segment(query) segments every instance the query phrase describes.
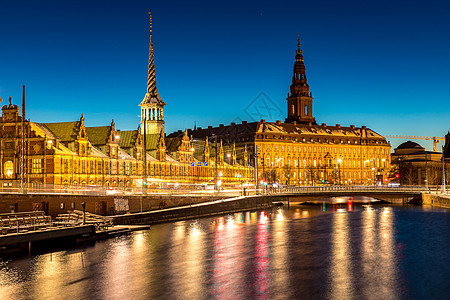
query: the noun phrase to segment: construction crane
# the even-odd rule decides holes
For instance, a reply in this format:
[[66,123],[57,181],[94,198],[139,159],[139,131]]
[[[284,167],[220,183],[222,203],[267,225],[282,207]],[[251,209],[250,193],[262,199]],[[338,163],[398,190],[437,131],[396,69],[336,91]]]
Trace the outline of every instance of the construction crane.
[[437,146],[440,140],[444,140],[446,139],[442,137],[438,137],[420,136],[415,136],[397,135],[386,135],[383,137],[388,138],[392,138],[407,139],[407,140],[411,139],[428,140],[432,140],[433,142],[433,152],[437,152]]

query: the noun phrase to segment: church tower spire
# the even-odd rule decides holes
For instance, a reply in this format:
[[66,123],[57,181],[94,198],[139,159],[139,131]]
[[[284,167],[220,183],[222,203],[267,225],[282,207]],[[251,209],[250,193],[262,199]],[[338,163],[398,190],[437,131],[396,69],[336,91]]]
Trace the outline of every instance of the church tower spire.
[[286,122],[310,123],[316,124],[315,119],[312,114],[312,103],[313,97],[309,90],[309,86],[307,83],[306,70],[303,57],[303,52],[301,49],[300,37],[298,37],[297,49],[295,52],[295,60],[293,70],[292,83],[290,87],[290,94],[288,94],[287,101],[288,116],[285,121]]
[[152,17],[151,12],[149,12],[150,24],[150,42],[149,49],[148,70],[147,91],[144,98],[140,104],[141,110],[141,134],[145,133],[144,132],[144,125],[146,128],[146,134],[160,134],[161,130],[164,132],[164,107],[166,104],[161,98],[157,90],[156,83],[156,77],[154,57],[153,47],[152,32]]

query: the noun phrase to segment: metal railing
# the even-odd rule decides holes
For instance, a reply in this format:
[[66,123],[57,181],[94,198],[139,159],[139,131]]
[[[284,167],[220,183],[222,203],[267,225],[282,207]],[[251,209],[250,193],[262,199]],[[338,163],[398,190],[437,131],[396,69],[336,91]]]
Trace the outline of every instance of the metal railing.
[[[109,195],[115,195],[119,196],[124,195],[142,195],[142,187],[108,187],[88,185],[65,185],[43,184],[29,184],[21,187],[19,182],[0,182],[0,194],[45,194],[80,195],[90,195],[94,196]],[[442,191],[440,186],[436,187],[427,186],[393,186],[383,185],[379,186],[369,185],[329,185],[307,186],[290,186],[288,185],[276,187],[268,186],[257,190],[257,194],[264,195],[262,194],[305,193],[344,192],[379,192],[384,193],[415,192],[442,193],[447,194],[447,191]],[[149,186],[146,191],[146,195],[185,195],[194,196],[215,195],[232,196],[249,195],[254,194],[254,186],[250,185],[238,185],[221,186],[219,190],[214,190],[212,185],[190,184],[177,185],[171,184],[167,184],[159,186]]]

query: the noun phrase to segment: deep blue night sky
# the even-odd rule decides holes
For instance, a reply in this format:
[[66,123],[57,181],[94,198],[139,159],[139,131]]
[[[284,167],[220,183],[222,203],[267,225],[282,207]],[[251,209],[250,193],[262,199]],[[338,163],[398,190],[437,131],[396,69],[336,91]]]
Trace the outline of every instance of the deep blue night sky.
[[[286,113],[285,99],[289,90],[298,32],[301,36],[309,86],[314,96],[313,113],[318,123],[367,126],[384,135],[391,134],[444,136],[450,128],[450,6],[449,0],[414,1],[273,1],[269,3],[258,1],[17,1],[2,1],[0,12],[0,94],[4,104],[11,95],[14,103],[20,104],[22,83],[27,87],[27,117],[36,122],[75,121],[84,113],[88,126],[107,125],[114,119],[118,129],[126,130],[138,128],[139,104],[146,92],[149,28],[147,11],[152,10],[157,83],[158,90],[166,104],[166,133],[187,127],[226,124],[243,120],[284,120]],[[430,149],[431,142],[417,141]],[[392,139],[391,144],[396,146],[403,141]],[[272,110],[268,111],[263,107],[267,104]]]

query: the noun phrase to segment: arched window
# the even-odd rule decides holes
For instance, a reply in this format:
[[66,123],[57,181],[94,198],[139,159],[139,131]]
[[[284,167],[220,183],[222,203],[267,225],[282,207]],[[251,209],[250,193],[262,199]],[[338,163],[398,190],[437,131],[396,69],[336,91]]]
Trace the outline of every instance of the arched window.
[[14,174],[14,165],[12,161],[6,161],[4,165],[4,172],[6,176],[6,178],[10,178],[9,179],[13,178]]

